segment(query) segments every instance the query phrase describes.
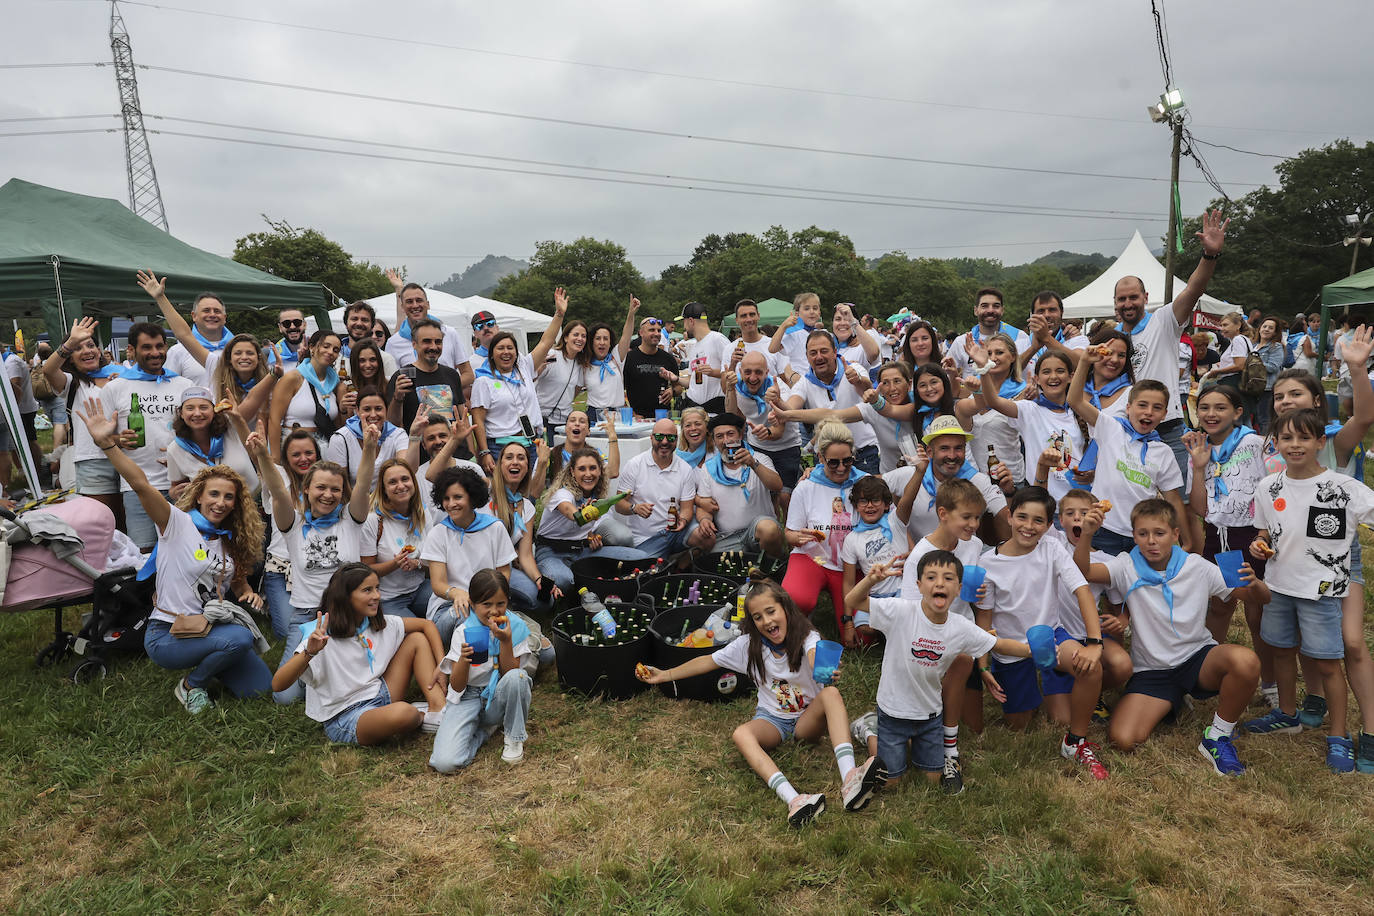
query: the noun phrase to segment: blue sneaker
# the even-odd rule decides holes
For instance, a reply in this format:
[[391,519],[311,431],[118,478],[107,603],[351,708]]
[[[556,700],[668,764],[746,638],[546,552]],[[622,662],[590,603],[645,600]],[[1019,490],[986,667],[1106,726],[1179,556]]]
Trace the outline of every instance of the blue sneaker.
[[1288,715],[1276,708],[1263,716],[1244,722],[1243,727],[1247,732],[1257,734],[1284,734],[1301,732],[1302,725],[1297,715]]
[[1213,740],[1205,737],[1198,746],[1199,753],[1210,762],[1216,773],[1225,776],[1231,776],[1243,774],[1247,769],[1239,760],[1235,747],[1230,737],[1222,735]]
[[1348,737],[1329,736],[1326,738],[1327,746],[1326,763],[1333,772],[1339,774],[1345,774],[1353,772],[1355,768],[1355,757],[1353,741]]
[[1321,728],[1327,713],[1327,703],[1324,697],[1309,695],[1304,698],[1303,706],[1299,711],[1298,716],[1302,726],[1307,729],[1313,730]]
[[1374,736],[1362,731],[1359,741],[1356,763],[1357,772],[1364,774],[1374,774]]

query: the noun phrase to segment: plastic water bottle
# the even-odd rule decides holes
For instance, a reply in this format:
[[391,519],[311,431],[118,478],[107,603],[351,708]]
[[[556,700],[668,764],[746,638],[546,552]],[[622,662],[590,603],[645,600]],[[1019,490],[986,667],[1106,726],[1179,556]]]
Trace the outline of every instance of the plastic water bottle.
[[615,638],[617,627],[615,619],[601,602],[596,595],[584,587],[579,590],[582,608],[601,629],[606,638]]
[[723,632],[724,620],[718,613],[712,612],[706,619],[702,626],[706,630],[719,634]]
[[727,644],[736,638],[740,633],[740,629],[729,621],[725,621],[714,631],[714,642],[716,646],[722,646]]

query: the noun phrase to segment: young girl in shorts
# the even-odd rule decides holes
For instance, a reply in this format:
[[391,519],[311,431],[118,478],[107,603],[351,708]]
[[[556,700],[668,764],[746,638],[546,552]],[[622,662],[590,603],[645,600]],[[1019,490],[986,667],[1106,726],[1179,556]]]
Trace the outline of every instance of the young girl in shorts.
[[658,684],[726,668],[751,677],[758,686],[758,704],[753,720],[737,727],[731,738],[749,765],[788,806],[788,824],[796,828],[805,825],[825,810],[824,794],[798,794],[767,753],[792,737],[813,741],[829,735],[842,779],[842,791],[845,810],[858,811],[868,803],[874,791],[885,783],[887,770],[876,755],[856,766],[845,702],[835,685],[819,686],[813,678],[814,655],[820,636],[782,588],[770,579],[751,577],[745,596],[744,635],[716,651],[667,670],[640,665],[635,672],[645,683]]
[[[276,672],[271,683],[275,691],[284,691],[299,680],[305,683],[306,715],[323,724],[327,738],[338,744],[374,745],[422,726],[434,732],[443,714],[444,696],[435,684],[437,660],[443,654],[436,626],[428,620],[382,614],[379,577],[366,565],[356,562],[343,565],[330,579],[314,621],[302,626],[303,636],[290,658]],[[413,677],[427,697],[429,711],[423,711],[402,699]]]

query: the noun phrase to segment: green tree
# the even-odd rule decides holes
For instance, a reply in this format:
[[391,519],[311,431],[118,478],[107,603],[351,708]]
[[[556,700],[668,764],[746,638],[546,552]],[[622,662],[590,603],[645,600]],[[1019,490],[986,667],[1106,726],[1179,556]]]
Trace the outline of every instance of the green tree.
[[893,252],[878,259],[869,271],[874,308],[866,309],[882,320],[903,308],[907,308],[944,330],[962,327],[971,315],[971,282],[959,276],[949,261],[929,258],[910,259],[905,253]]
[[570,243],[554,241],[539,242],[527,270],[503,278],[492,293],[492,298],[548,314],[552,313],[553,290],[560,285],[567,290],[570,302],[569,317],[582,319],[590,323],[603,322],[611,325],[617,337],[624,321],[630,295],[638,296],[645,292],[645,279],[628,259],[624,248],[614,242],[582,237]]
[[1057,267],[1035,263],[1007,280],[1003,287],[1005,321],[1025,330],[1033,299],[1038,293],[1048,290],[1056,292],[1063,298],[1083,285],[1072,281],[1064,271]]

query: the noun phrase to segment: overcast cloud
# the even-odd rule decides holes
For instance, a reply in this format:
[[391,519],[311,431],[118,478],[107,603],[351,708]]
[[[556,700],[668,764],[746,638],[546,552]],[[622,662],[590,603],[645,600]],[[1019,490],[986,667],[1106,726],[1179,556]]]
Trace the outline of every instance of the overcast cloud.
[[[988,111],[751,87],[489,55],[122,4],[137,63],[447,104],[675,132],[935,159],[1168,179],[1169,131],[1149,122],[1144,109],[1163,89],[1148,2],[898,2],[508,3],[172,0],[175,7],[490,50],[724,79],[995,108],[1094,116],[1108,121]],[[1153,245],[1165,229],[1167,183],[996,171],[769,149],[510,119],[139,70],[144,113],[583,166],[865,193],[1156,214],[1153,221],[1011,215],[768,198],[539,177],[153,135],[150,140],[172,232],[194,245],[228,255],[237,237],[264,228],[259,213],[320,229],[357,256],[408,266],[411,277],[437,282],[488,253],[527,258],[537,240],[594,236],[620,242],[646,276],[686,259],[704,234],[816,225],[845,232],[870,257],[892,249],[935,256],[984,255],[1017,264],[1058,248],[1116,254],[1137,226]],[[1356,0],[1318,4],[1171,1],[1167,9],[1174,67],[1200,139],[1284,156],[1346,136],[1365,143],[1374,131],[1363,89],[1374,5]],[[0,138],[4,174],[74,191],[126,200],[122,139],[117,133]],[[4,62],[109,61],[107,2],[6,0]],[[0,118],[115,113],[118,101],[111,68],[0,71]],[[491,165],[499,163],[150,119],[156,129]],[[1234,196],[1273,178],[1271,160],[1207,148],[1212,168]],[[3,133],[102,126],[105,121],[0,124]],[[1182,186],[1184,209],[1195,214],[1214,193],[1203,183]],[[1182,177],[1201,178],[1185,161]]]

